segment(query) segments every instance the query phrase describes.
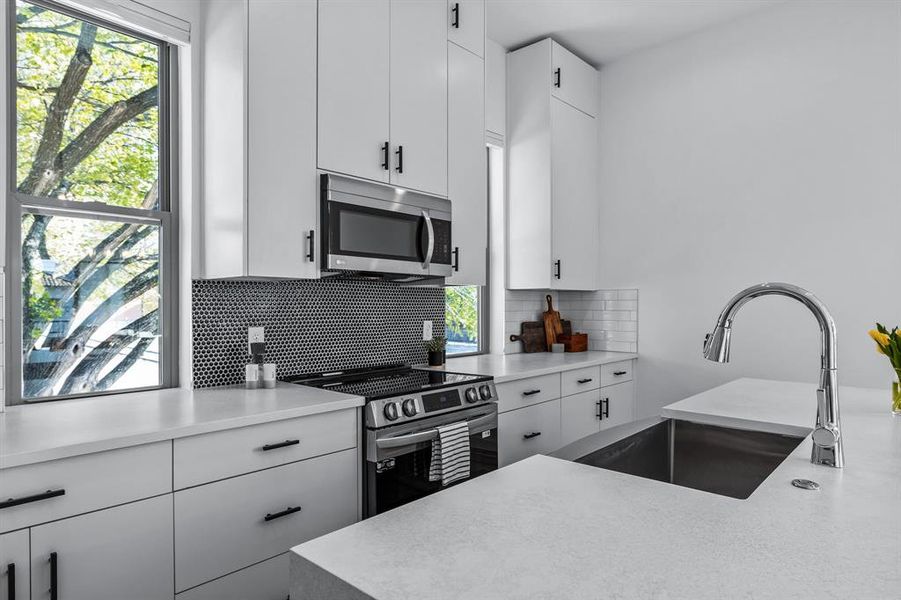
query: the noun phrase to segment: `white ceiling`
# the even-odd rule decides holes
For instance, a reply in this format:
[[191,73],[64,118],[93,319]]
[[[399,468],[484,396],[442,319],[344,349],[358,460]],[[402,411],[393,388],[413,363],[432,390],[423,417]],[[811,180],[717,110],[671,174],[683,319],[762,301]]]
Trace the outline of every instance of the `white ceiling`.
[[785,0],[487,0],[487,36],[508,49],[516,48],[541,38],[551,36],[577,54],[597,66],[642,48],[659,44],[725,21],[780,3]]

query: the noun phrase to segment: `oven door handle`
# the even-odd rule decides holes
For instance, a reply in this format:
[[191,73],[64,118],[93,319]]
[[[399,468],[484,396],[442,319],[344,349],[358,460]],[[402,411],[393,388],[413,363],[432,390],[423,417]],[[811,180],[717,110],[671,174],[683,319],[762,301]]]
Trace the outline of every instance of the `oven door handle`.
[[426,252],[423,267],[427,269],[430,265],[434,251],[434,244],[435,238],[433,224],[429,212],[422,209],[421,214],[426,226],[428,237]]
[[[382,449],[394,448],[432,441],[438,437],[438,429],[430,429],[426,431],[378,439],[375,442],[377,448]],[[467,421],[471,434],[473,429],[477,429],[487,425],[492,425],[493,429],[497,423],[497,415],[494,411],[484,416]]]

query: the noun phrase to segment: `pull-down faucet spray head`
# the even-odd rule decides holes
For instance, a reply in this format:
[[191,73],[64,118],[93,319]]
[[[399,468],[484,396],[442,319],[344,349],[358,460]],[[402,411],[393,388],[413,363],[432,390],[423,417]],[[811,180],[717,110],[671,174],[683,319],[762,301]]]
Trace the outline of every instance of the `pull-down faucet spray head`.
[[730,322],[729,326],[717,324],[713,332],[706,335],[704,344],[703,355],[708,360],[721,363],[728,363],[729,361],[731,342],[731,335],[732,331]]

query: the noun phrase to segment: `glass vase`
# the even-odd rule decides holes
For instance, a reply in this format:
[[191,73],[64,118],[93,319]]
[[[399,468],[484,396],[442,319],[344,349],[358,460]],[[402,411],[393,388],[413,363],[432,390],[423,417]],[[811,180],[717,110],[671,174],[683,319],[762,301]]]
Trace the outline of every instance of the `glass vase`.
[[896,381],[892,383],[892,412],[894,416],[901,417],[901,381]]

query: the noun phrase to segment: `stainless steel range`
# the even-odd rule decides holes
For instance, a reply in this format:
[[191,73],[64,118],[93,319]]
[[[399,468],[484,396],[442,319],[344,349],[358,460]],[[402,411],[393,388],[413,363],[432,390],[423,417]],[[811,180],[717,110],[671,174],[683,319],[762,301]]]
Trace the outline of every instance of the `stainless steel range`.
[[438,437],[437,426],[466,421],[469,429],[471,478],[497,469],[497,417],[496,392],[492,377],[416,369],[403,365],[389,365],[378,367],[337,372],[289,377],[284,381],[365,397],[367,401],[364,410],[364,517],[372,516],[443,489],[441,483],[428,480],[432,441]]

